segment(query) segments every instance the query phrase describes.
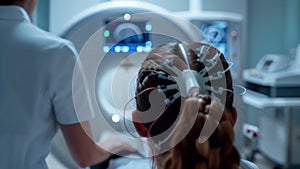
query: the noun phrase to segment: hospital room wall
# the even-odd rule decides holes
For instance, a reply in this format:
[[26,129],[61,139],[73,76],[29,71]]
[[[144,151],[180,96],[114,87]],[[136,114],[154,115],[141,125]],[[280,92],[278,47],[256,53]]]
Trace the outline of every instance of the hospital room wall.
[[290,54],[300,41],[300,0],[251,0],[248,3],[248,16],[247,20],[248,24],[248,56],[244,58],[247,65],[245,65],[249,68],[255,67],[260,58],[267,53],[271,53]]
[[36,25],[43,29],[44,30],[49,31],[49,19],[50,11],[49,4],[49,0],[44,0],[39,2],[36,9],[33,14],[32,18],[32,22]]

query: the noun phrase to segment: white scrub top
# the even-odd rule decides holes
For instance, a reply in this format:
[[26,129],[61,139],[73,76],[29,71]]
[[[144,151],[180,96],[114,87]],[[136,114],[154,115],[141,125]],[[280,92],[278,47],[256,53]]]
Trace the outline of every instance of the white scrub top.
[[[71,43],[56,36],[42,30],[33,25],[24,9],[16,6],[0,6],[0,169],[46,169],[47,167],[45,160],[50,150],[51,142],[58,129],[58,124],[71,124],[79,121],[75,112],[72,97],[72,75],[77,55],[76,51]],[[88,112],[83,116],[81,115],[80,121],[90,120],[93,115]]]

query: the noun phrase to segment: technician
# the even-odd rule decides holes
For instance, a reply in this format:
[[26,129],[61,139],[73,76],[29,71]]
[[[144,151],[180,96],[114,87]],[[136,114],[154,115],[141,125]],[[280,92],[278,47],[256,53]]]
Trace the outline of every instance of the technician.
[[89,120],[93,118],[93,113],[87,112],[79,121],[73,105],[72,94],[72,75],[77,56],[76,50],[70,42],[42,30],[31,23],[30,18],[36,6],[38,0],[1,0],[0,5],[0,114],[0,168],[11,169],[44,169],[48,168],[45,160],[50,151],[51,143],[54,136],[60,127],[74,160],[82,167],[89,166],[98,163],[107,159],[111,154],[110,152],[130,151],[135,151],[127,144],[114,138],[112,138],[102,143],[109,152],[101,149],[89,136],[90,135]]

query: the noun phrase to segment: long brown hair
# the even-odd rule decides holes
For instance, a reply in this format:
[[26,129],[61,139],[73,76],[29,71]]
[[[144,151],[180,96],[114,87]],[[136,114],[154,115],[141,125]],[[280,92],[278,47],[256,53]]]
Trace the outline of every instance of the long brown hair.
[[[209,45],[201,43],[180,43],[184,46],[186,54],[188,57],[188,66],[178,43],[169,43],[152,50],[143,63],[138,75],[137,84],[137,94],[142,92],[136,99],[137,111],[143,112],[147,110],[152,106],[149,100],[149,96],[152,90],[145,90],[151,88],[154,90],[166,85],[176,84],[178,83],[170,78],[160,78],[163,76],[171,75],[175,72],[166,71],[163,64],[167,61],[177,68],[182,71],[188,67],[197,72],[202,72],[203,77],[214,77],[217,72],[221,72],[225,75],[205,82],[205,85],[212,87],[204,94],[199,94],[186,98],[180,97],[174,99],[174,95],[179,91],[173,88],[169,90],[164,90],[165,98],[171,98],[167,104],[167,108],[153,121],[142,123],[135,123],[136,128],[144,127],[144,131],[138,130],[139,134],[145,136],[155,136],[160,134],[169,128],[176,120],[180,113],[188,115],[192,108],[198,107],[198,113],[195,121],[185,137],[178,143],[173,141],[174,146],[171,150],[163,165],[163,169],[219,169],[223,168],[230,169],[237,169],[239,165],[240,157],[239,153],[233,145],[234,137],[233,124],[228,116],[233,110],[233,97],[232,78],[229,70],[229,66],[222,53],[215,48]],[[210,111],[220,110],[224,111],[220,119],[215,130],[209,138],[204,142],[199,142],[199,136],[204,124],[216,121],[210,114]],[[186,124],[190,122],[187,118],[183,118],[178,123],[176,131],[172,137],[173,140],[179,139],[179,135],[184,134],[181,132],[186,132],[185,128]],[[215,59],[212,66],[211,59]],[[215,84],[223,85],[216,87]]]

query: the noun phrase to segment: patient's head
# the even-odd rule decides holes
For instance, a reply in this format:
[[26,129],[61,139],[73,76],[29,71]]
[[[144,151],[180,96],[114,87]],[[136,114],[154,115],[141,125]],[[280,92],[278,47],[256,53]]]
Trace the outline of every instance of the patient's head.
[[[198,168],[208,169],[231,168],[238,168],[240,157],[238,152],[233,145],[234,139],[234,134],[233,127],[236,120],[236,110],[233,105],[233,97],[232,78],[229,69],[229,65],[222,54],[215,48],[209,45],[200,43],[170,43],[161,46],[153,50],[145,59],[139,72],[137,81],[136,100],[137,109],[133,115],[134,123],[138,133],[142,136],[151,138],[154,144],[164,144],[165,137],[171,136],[171,140],[172,148],[168,156],[165,160],[163,168],[169,169]],[[189,69],[193,70],[200,75],[196,78],[201,89],[187,96],[181,93],[185,83],[181,81],[185,78],[180,78],[182,71]],[[205,125],[213,129],[211,134],[200,137]],[[183,56],[186,55],[187,59]]]

